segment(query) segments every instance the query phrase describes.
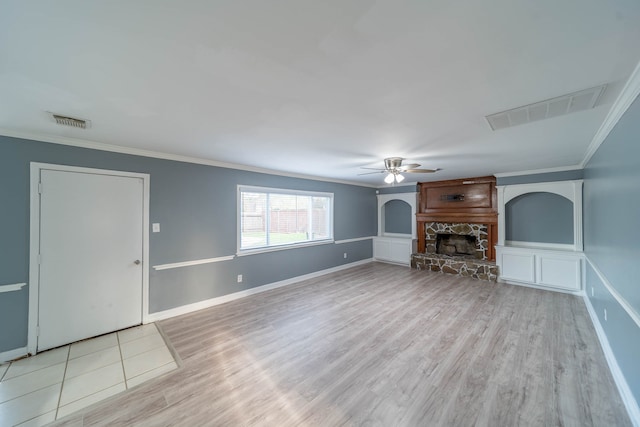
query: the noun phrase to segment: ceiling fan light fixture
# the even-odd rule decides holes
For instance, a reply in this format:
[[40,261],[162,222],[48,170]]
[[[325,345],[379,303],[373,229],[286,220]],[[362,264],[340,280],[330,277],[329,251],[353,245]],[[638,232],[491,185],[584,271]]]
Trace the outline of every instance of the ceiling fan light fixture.
[[434,169],[421,169],[420,164],[412,163],[403,165],[402,162],[405,159],[401,157],[390,157],[384,159],[385,168],[383,169],[368,167],[362,167],[362,169],[369,169],[375,172],[368,172],[357,174],[360,175],[364,175],[380,173],[386,173],[384,180],[385,183],[390,184],[403,182],[406,178],[401,174],[408,173],[433,173],[439,170],[438,168]]

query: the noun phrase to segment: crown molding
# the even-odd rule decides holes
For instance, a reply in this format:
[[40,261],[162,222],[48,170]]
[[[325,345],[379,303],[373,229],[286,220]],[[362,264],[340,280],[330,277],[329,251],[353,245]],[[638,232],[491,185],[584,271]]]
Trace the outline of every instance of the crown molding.
[[374,185],[310,175],[300,174],[281,171],[239,164],[223,162],[210,159],[186,156],[150,150],[122,146],[77,138],[16,131],[0,127],[0,135],[15,138],[56,144],[125,154],[204,165],[245,171],[279,176],[335,183],[372,188],[377,188]]
[[591,141],[584,158],[580,164],[581,168],[584,168],[617,123],[640,93],[640,61],[632,73],[607,115],[605,119]]

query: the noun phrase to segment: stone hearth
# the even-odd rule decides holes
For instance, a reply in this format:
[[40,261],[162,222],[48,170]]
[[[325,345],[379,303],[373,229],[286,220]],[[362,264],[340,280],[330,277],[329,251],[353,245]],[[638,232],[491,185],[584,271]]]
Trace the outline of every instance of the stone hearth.
[[461,257],[455,257],[433,253],[413,253],[411,259],[411,267],[417,269],[458,275],[464,277],[471,277],[476,279],[496,282],[498,275],[498,268],[494,262],[477,259],[472,259]]

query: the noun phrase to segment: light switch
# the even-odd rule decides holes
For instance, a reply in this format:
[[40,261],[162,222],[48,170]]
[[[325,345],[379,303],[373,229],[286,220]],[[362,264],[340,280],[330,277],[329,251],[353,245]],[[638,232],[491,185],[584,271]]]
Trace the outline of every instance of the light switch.
[[160,232],[160,224],[158,223],[153,223],[152,226],[152,232],[156,233],[159,232]]

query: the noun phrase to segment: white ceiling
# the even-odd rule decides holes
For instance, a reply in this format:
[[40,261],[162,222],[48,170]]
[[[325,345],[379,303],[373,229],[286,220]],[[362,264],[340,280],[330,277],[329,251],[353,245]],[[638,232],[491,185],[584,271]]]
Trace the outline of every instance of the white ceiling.
[[[442,168],[436,175],[409,175],[406,182],[456,178],[577,165],[583,160],[589,145],[640,58],[640,2],[633,0],[434,0],[279,0],[69,1],[3,0],[0,6],[0,133],[50,140],[64,137],[338,180],[383,186],[383,174],[359,176],[363,167],[382,167],[384,157],[401,156],[426,168]],[[606,83],[608,87],[596,108],[493,132],[483,116]],[[85,130],[56,126],[46,111],[92,120],[92,128]]]

